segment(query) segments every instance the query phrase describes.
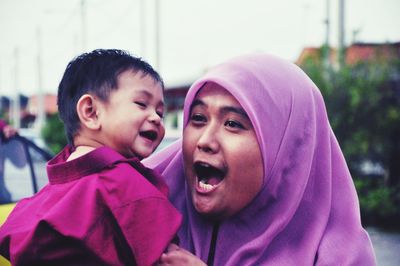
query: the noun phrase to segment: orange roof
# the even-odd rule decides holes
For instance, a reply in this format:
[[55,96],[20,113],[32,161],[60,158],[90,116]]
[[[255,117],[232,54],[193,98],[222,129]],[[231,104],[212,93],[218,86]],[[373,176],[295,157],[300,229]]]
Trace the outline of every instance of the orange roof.
[[[313,47],[307,47],[302,50],[302,51],[295,63],[298,65],[300,65],[306,62],[306,61],[310,61],[316,64],[320,64],[321,63],[321,59],[322,53],[321,48]],[[330,48],[330,61],[333,62],[336,60],[336,50],[332,48]]]
[[[400,41],[395,43],[355,43],[350,46],[346,48],[346,57],[345,59],[347,64],[355,64],[361,61],[380,61],[382,60],[387,61],[393,59],[400,59]],[[296,61],[296,64],[300,65],[304,63],[309,60],[314,63],[319,64],[321,63],[321,48],[311,47],[304,48]],[[337,62],[337,54],[335,50],[331,48],[330,55],[331,62]]]
[[[57,96],[52,94],[45,94],[44,97],[44,109],[46,114],[53,114],[58,112],[57,103]],[[36,95],[34,95],[30,97],[28,103],[28,108],[29,112],[33,114],[37,114],[38,112],[38,96]]]
[[314,47],[306,47],[305,49],[304,47],[298,58],[295,63],[299,65],[305,62],[307,60],[311,60],[314,62],[320,62],[320,48]]
[[346,64],[353,64],[357,63],[361,61],[380,61],[382,60],[387,61],[393,59],[400,59],[400,42],[395,43],[386,43],[382,44],[366,43],[356,43],[347,48],[346,55]]

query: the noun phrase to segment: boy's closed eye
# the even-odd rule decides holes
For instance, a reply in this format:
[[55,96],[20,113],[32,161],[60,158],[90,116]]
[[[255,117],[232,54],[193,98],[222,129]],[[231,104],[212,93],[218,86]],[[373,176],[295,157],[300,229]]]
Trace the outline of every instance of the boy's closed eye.
[[147,107],[147,103],[146,103],[142,101],[134,101],[134,103],[143,108],[146,108]]
[[157,115],[162,119],[164,118],[164,113],[160,111],[156,111]]

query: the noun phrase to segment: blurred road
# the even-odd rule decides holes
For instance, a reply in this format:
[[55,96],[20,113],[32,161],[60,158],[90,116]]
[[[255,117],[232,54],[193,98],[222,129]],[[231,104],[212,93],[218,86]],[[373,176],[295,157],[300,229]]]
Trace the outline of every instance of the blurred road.
[[375,251],[377,259],[378,266],[400,266],[400,233],[386,232],[378,228],[368,227],[367,230],[371,238]]

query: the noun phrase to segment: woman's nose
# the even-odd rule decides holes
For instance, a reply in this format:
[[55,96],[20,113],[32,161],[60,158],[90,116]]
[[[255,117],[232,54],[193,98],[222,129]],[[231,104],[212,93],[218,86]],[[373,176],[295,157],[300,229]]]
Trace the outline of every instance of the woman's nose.
[[208,153],[214,153],[218,152],[219,148],[219,144],[217,130],[216,128],[210,125],[211,126],[206,127],[200,134],[197,144],[198,149]]

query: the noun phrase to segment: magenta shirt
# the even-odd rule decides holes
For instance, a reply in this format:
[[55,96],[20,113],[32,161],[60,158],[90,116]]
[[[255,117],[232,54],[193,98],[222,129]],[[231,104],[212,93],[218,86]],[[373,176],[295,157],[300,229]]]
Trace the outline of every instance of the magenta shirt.
[[127,159],[110,148],[102,147],[74,160],[66,162],[71,150],[67,147],[48,163],[47,170],[50,183],[32,197],[21,200],[0,229],[0,253],[11,261],[12,265],[27,265],[51,263],[53,265],[150,265],[157,261],[169,242],[174,238],[181,222],[181,216],[166,198],[168,189],[160,177],[140,163],[138,159]]

